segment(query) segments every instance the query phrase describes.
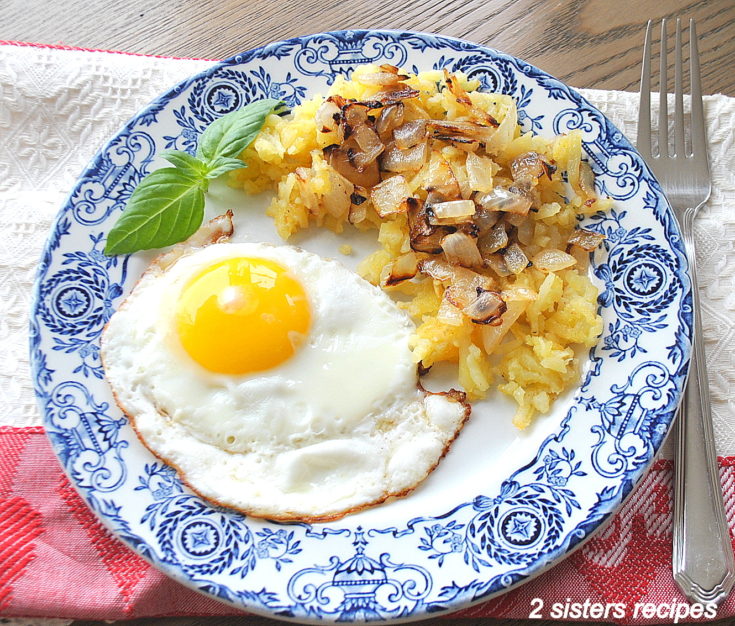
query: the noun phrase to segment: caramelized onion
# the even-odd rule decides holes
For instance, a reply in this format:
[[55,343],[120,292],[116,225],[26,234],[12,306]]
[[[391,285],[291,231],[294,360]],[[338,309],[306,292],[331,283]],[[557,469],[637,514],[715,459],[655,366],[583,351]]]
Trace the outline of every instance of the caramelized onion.
[[440,151],[434,151],[431,155],[428,168],[425,179],[426,188],[431,193],[435,193],[437,198],[447,201],[461,198],[461,190],[456,177],[450,165],[441,155]]
[[401,84],[394,89],[387,89],[376,94],[371,97],[382,106],[399,102],[404,99],[416,98],[420,95],[419,91],[405,85]]
[[426,162],[427,146],[427,141],[416,145],[406,150],[402,150],[393,144],[387,147],[380,160],[380,165],[383,170],[400,173],[418,170]]
[[354,128],[354,134],[355,140],[361,151],[356,153],[353,158],[354,163],[358,169],[363,169],[377,159],[380,154],[384,151],[385,147],[376,133],[364,123]]
[[455,294],[457,306],[464,306],[468,301],[458,299],[461,294],[469,294],[474,298],[478,290],[492,291],[495,287],[495,283],[492,278],[479,273],[473,270],[459,266],[453,265],[435,258],[419,260],[419,271],[440,282],[447,287],[454,286],[459,290]]
[[345,130],[345,138],[351,134],[351,130],[358,126],[367,124],[370,108],[367,104],[360,102],[350,102],[341,108],[343,123],[349,128]]
[[556,170],[555,166],[547,162],[541,154],[531,151],[522,154],[515,158],[511,164],[511,173],[515,181],[522,180],[537,179],[544,175],[551,179],[551,177]]
[[340,117],[340,108],[332,101],[326,99],[320,106],[316,113],[316,124],[319,131],[324,133],[333,132],[337,130]]
[[408,206],[404,201],[411,195],[410,190],[403,176],[397,175],[386,179],[377,185],[370,190],[370,197],[377,213],[382,218],[395,213],[404,212],[408,211]]
[[464,267],[482,267],[483,260],[478,249],[476,239],[462,232],[455,232],[447,235],[442,239],[441,244],[447,261],[453,265],[460,265]]
[[501,318],[507,307],[500,294],[493,291],[481,291],[474,300],[469,303],[462,311],[466,315],[470,318],[473,323],[487,325],[496,325],[501,323]]
[[475,204],[470,200],[456,200],[454,201],[440,202],[429,205],[428,210],[428,219],[431,224],[442,225],[454,224],[468,220],[475,212]]
[[385,282],[386,286],[391,286],[412,278],[418,273],[418,258],[415,252],[410,251],[401,255],[395,259],[391,266],[390,273]]
[[483,258],[485,258],[485,265],[495,272],[499,277],[507,277],[511,275],[511,273],[507,266],[503,257],[500,253],[495,253]]
[[513,243],[506,247],[503,253],[503,258],[508,269],[510,271],[515,274],[520,274],[528,265],[529,261],[526,255],[517,243]]
[[461,86],[455,76],[450,74],[446,68],[444,70],[445,82],[449,90],[455,97],[456,102],[462,105],[467,109],[470,116],[482,123],[489,126],[497,127],[500,125],[495,118],[486,112],[479,108],[474,106],[468,93]]
[[580,163],[579,176],[579,183],[582,190],[587,196],[589,198],[596,198],[595,185],[595,181],[594,174],[591,167],[585,160]]
[[505,226],[501,223],[494,226],[490,231],[479,238],[478,243],[478,247],[483,257],[487,258],[492,254],[504,248],[508,245],[509,241]]
[[553,272],[568,268],[576,264],[576,259],[572,256],[558,249],[549,248],[540,251],[533,256],[532,263],[538,269],[545,272]]
[[521,193],[500,187],[495,187],[492,191],[475,195],[474,200],[481,208],[490,211],[500,211],[518,214],[526,216],[532,205],[531,199]]
[[605,239],[605,235],[584,229],[576,229],[570,236],[568,240],[568,244],[578,247],[588,252],[595,250]]
[[423,141],[426,136],[426,121],[418,119],[407,122],[394,129],[393,134],[396,147],[402,150],[410,148]]
[[441,239],[451,231],[445,227],[434,226],[429,223],[427,210],[425,205],[421,204],[416,198],[410,197],[407,200],[410,244],[412,249],[419,252],[425,252],[433,254],[437,254],[442,252]]
[[390,141],[394,129],[403,123],[404,113],[404,104],[400,101],[383,108],[375,123],[375,129],[381,139],[385,144]]
[[367,73],[360,75],[353,75],[354,80],[364,85],[389,86],[396,85],[403,81],[407,80],[409,76],[400,74],[396,71],[388,70],[384,68],[393,68],[393,66],[381,66],[381,72]]
[[460,327],[464,322],[464,316],[461,310],[449,301],[448,297],[443,297],[437,312],[437,319],[442,323]]
[[499,323],[495,325],[486,325],[481,328],[481,336],[484,350],[487,354],[491,354],[497,347],[506,335],[510,328],[525,311],[529,304],[535,299],[535,294],[531,294],[532,297],[525,299],[512,299],[503,291],[502,296],[506,303],[506,309]]
[[495,131],[493,128],[469,121],[456,121],[428,120],[426,124],[435,137],[444,140],[477,142],[484,143],[490,140]]
[[351,204],[351,196],[354,190],[354,185],[332,168],[329,172],[330,190],[323,195],[322,203],[327,213],[340,220],[347,216],[350,210]]
[[358,186],[369,188],[380,182],[380,175],[377,160],[367,165],[363,168],[359,168],[354,161],[354,157],[359,151],[358,147],[352,136],[340,146],[333,145],[324,149],[325,156],[332,167],[349,181]]
[[468,183],[472,191],[481,192],[490,192],[493,188],[493,171],[492,162],[489,158],[476,155],[472,153],[468,153],[466,159],[465,165],[467,173]]
[[516,236],[519,243],[526,246],[531,244],[534,238],[535,226],[535,221],[531,219],[523,219],[520,223],[516,225]]
[[473,222],[477,228],[478,237],[482,237],[490,232],[491,229],[495,226],[502,216],[502,213],[495,211],[488,211],[484,209],[476,210],[473,218]]

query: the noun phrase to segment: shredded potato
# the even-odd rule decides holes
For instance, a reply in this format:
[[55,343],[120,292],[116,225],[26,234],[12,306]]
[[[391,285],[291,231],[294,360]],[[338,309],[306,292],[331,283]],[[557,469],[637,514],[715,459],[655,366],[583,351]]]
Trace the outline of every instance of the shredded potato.
[[[477,92],[478,84],[462,75],[433,70],[412,75],[388,66],[356,68],[350,80],[338,76],[326,97],[318,96],[296,107],[288,118],[271,115],[255,141],[241,154],[248,167],[231,173],[232,184],[251,192],[275,189],[275,196],[267,211],[283,240],[314,224],[339,232],[348,227],[376,231],[380,249],[362,261],[357,271],[367,280],[390,291],[418,326],[410,344],[415,361],[424,369],[443,361],[458,363],[458,379],[470,399],[484,398],[494,386],[519,404],[513,423],[525,429],[537,415],[548,412],[555,398],[578,381],[580,368],[574,349],[593,347],[603,328],[597,309],[597,290],[587,276],[587,251],[573,245],[575,241],[593,245],[601,239],[577,228],[577,216],[609,208],[611,200],[594,196],[592,172],[584,161],[579,130],[549,139],[520,131],[515,101],[507,95]],[[421,260],[442,260],[429,276]],[[437,277],[438,266],[447,276]]]

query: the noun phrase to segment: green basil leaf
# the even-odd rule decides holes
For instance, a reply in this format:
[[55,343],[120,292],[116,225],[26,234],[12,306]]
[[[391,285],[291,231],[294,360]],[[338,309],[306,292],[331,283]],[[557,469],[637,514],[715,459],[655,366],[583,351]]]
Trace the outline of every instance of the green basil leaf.
[[177,243],[187,238],[199,228],[203,220],[205,183],[200,177],[192,176],[176,168],[164,168],[155,171],[144,178],[138,185],[132,194],[123,213],[108,234],[104,251],[106,255],[127,254],[141,250],[161,247]]
[[173,164],[177,168],[190,175],[202,177],[206,174],[207,169],[206,164],[199,159],[185,152],[176,150],[166,150],[159,155]]
[[212,162],[219,157],[236,157],[253,141],[263,125],[267,116],[275,109],[283,106],[283,102],[272,99],[265,99],[250,103],[244,107],[220,117],[209,125],[199,138],[197,157],[208,163]]
[[246,163],[239,159],[227,157],[219,157],[211,163],[205,177],[211,179],[216,178],[229,171],[242,168],[247,167]]

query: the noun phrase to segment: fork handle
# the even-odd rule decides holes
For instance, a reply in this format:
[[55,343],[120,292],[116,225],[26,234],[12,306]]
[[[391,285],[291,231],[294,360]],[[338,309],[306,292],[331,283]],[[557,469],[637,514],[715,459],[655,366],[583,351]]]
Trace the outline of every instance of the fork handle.
[[694,210],[684,216],[683,229],[692,282],[694,325],[693,357],[683,401],[679,408],[674,481],[673,570],[676,583],[691,602],[718,604],[728,596],[735,582],[735,561],[725,515],[714,441],[697,280],[692,225]]

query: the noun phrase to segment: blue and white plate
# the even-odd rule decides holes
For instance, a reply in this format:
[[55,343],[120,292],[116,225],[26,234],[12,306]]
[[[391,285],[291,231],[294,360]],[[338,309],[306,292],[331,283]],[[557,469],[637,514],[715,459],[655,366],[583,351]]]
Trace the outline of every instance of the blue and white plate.
[[[131,120],[95,157],[58,214],[41,260],[32,312],[31,348],[35,386],[49,437],[67,473],[92,509],[121,539],[163,571],[187,585],[250,611],[302,621],[417,619],[440,611],[455,610],[516,586],[564,557],[610,516],[643,475],[670,427],[688,368],[692,319],[690,287],[685,256],[676,223],[656,181],[629,142],[602,114],[570,88],[527,63],[485,47],[450,38],[408,32],[360,30],[318,34],[276,43],[236,56],[176,86]],[[514,407],[497,393],[474,407],[472,418],[444,462],[414,494],[331,523],[286,525],[255,519],[209,505],[184,487],[174,471],[153,457],[140,443],[111,396],[99,362],[99,336],[105,324],[146,265],[150,255],[108,258],[101,253],[106,236],[140,178],[163,163],[158,154],[167,148],[194,151],[199,134],[212,120],[254,99],[277,97],[292,105],[326,89],[336,78],[367,62],[392,64],[415,71],[446,67],[480,80],[485,90],[511,94],[517,101],[523,128],[546,136],[580,128],[600,193],[614,197],[614,210],[585,219],[584,226],[606,234],[605,247],[595,253],[593,267],[605,332],[587,356],[582,384],[557,401],[552,412],[522,434],[509,425]],[[236,205],[239,236],[249,240],[276,240],[271,222],[262,215],[263,200],[214,185],[207,210]],[[323,255],[334,257],[341,240],[330,233],[305,233],[296,243]]]

